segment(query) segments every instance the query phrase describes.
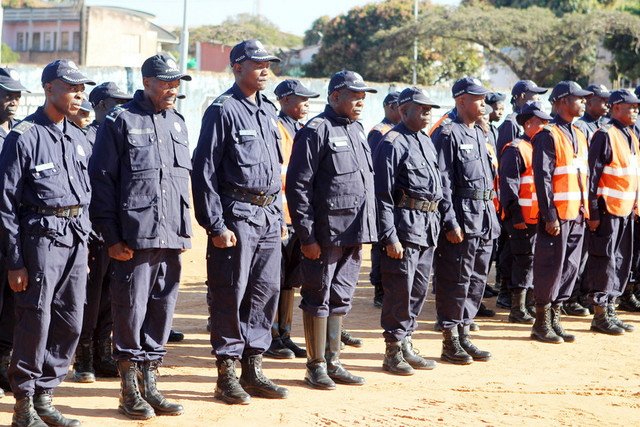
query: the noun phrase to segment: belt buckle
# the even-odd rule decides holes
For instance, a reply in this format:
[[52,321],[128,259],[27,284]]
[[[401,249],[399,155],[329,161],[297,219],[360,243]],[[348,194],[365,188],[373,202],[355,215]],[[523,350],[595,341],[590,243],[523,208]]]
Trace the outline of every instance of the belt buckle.
[[69,217],[78,217],[79,215],[79,206],[74,206],[69,209]]
[[484,192],[483,190],[475,189],[473,191],[473,198],[477,200],[483,200],[484,198]]
[[61,217],[69,217],[70,209],[68,208],[59,208],[57,213],[56,216]]
[[429,210],[430,202],[428,201],[422,201],[422,206],[421,204],[420,211],[423,212],[428,212]]

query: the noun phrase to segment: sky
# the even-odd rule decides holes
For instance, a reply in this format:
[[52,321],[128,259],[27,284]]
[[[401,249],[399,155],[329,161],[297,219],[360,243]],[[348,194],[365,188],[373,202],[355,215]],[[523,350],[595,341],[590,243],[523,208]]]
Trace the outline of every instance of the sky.
[[[293,0],[187,0],[188,9],[187,14],[189,27],[205,25],[218,25],[228,17],[243,13],[256,13],[259,5],[261,14],[274,23],[283,31],[302,36],[305,32],[318,17],[325,15],[332,17],[342,14],[354,7],[363,5],[371,2],[371,0],[321,0],[315,1]],[[86,4],[90,6],[114,6],[130,8],[154,14],[158,24],[165,26],[182,26],[184,0],[86,0]],[[459,4],[460,0],[431,0],[434,4],[455,5]]]

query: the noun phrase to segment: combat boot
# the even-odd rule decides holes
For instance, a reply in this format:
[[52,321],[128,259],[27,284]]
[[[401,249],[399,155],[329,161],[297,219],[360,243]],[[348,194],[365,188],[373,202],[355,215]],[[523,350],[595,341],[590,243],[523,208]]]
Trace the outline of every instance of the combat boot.
[[459,341],[462,348],[472,357],[474,361],[488,361],[492,359],[491,353],[487,351],[483,351],[479,349],[471,342],[470,337],[470,329],[469,325],[464,326],[459,324],[458,328],[459,336]]
[[93,366],[96,376],[111,378],[118,378],[118,371],[117,362],[112,357],[112,342],[110,338],[103,339],[94,341],[94,351]]
[[262,373],[262,354],[244,355],[241,360],[242,371],[239,382],[243,389],[252,396],[274,399],[283,399],[288,398],[289,394],[288,389],[276,385]]
[[342,328],[343,315],[330,315],[327,320],[327,343],[325,353],[325,358],[327,365],[327,373],[332,380],[337,383],[349,385],[364,385],[366,380],[362,377],[353,375],[341,365],[339,358]]
[[47,424],[40,418],[33,405],[33,396],[28,396],[15,402],[11,427],[47,427]]
[[555,332],[552,326],[551,311],[551,307],[550,303],[545,305],[536,305],[536,316],[534,324],[532,328],[531,337],[532,338],[541,342],[559,344],[564,342],[564,339]]
[[291,331],[293,315],[293,310],[295,293],[295,289],[286,289],[281,290],[279,304],[279,335],[284,346],[293,352],[294,356],[297,358],[306,358],[307,354],[305,350],[296,345],[291,339]]
[[611,335],[624,335],[625,331],[623,328],[617,325],[609,318],[608,311],[607,307],[603,306],[594,305],[594,317],[592,321],[590,329],[591,331],[603,333]]
[[500,280],[500,287],[498,295],[496,301],[496,306],[502,308],[507,309],[511,309],[511,299],[509,287],[509,279],[504,279],[504,278]]
[[629,282],[626,287],[624,292],[619,301],[618,310],[626,311],[631,312],[640,312],[640,302],[634,293],[634,287],[635,283]]
[[582,305],[579,301],[578,297],[572,296],[570,299],[560,306],[565,315],[581,317],[586,317],[590,314],[588,309]]
[[362,347],[363,343],[362,340],[354,337],[347,331],[344,329],[342,329],[340,338],[342,343],[347,346],[358,347],[356,348]]
[[556,303],[551,306],[552,327],[555,333],[559,336],[566,342],[570,343],[575,341],[576,337],[573,335],[566,332],[560,322],[563,303]]
[[9,349],[1,351],[3,352],[0,355],[0,389],[10,393],[11,389],[8,378],[8,370],[11,358]]
[[152,407],[157,415],[180,415],[184,413],[184,409],[181,404],[169,402],[157,389],[157,371],[159,365],[157,361],[145,361],[138,372],[138,377],[142,394],[142,398]]
[[80,342],[76,349],[74,368],[74,381],[82,383],[91,383],[95,382],[95,371],[93,365],[93,348],[91,342]]
[[218,399],[223,401],[228,404],[249,404],[251,400],[250,395],[241,387],[236,374],[236,365],[234,359],[225,357],[218,356],[216,361],[217,371],[218,369],[217,381],[214,396]]
[[478,311],[476,315],[478,317],[493,317],[497,314],[496,313],[495,311],[488,308],[487,308],[483,302],[481,302]]
[[33,399],[33,405],[35,410],[40,418],[46,425],[51,426],[70,427],[82,425],[79,420],[65,418],[52,404],[52,395],[47,393],[42,393],[34,395]]
[[142,398],[138,383],[137,363],[130,361],[118,361],[118,368],[121,380],[121,385],[118,411],[122,414],[132,419],[139,420],[143,420],[155,417],[155,413],[152,407]]
[[327,390],[332,390],[336,388],[334,381],[328,376],[326,360],[324,356],[326,347],[327,333],[327,318],[323,318],[315,317],[308,313],[303,312],[303,322],[306,346],[307,350],[307,358],[305,378],[305,382],[313,388]]
[[614,303],[607,305],[607,314],[610,320],[617,326],[621,328],[626,332],[632,332],[636,329],[633,325],[624,323],[619,318],[616,311]]
[[457,327],[442,330],[443,336],[443,342],[441,360],[451,363],[461,365],[467,365],[473,363],[473,358],[466,352],[462,346],[461,346]]
[[406,376],[414,374],[414,370],[408,362],[404,359],[402,349],[401,340],[396,342],[386,343],[386,349],[382,367],[384,371],[397,375]]
[[404,337],[401,343],[402,354],[404,358],[411,367],[415,369],[422,369],[429,370],[434,369],[437,365],[436,361],[431,360],[427,360],[418,355],[419,351],[413,347],[412,338],[411,334]]
[[522,288],[517,288],[512,291],[511,296],[511,307],[508,319],[510,323],[529,324],[534,324],[534,318],[530,315],[526,306],[526,297],[527,293],[526,289]]

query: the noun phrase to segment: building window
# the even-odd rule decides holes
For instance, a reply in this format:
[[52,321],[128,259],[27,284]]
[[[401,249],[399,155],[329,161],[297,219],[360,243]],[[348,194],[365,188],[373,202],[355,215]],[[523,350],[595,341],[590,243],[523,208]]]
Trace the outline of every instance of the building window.
[[125,53],[141,53],[141,36],[134,34],[121,34],[121,41],[122,51]]
[[18,32],[16,36],[17,36],[16,43],[16,51],[24,51],[26,50],[25,39],[25,33],[23,32]]
[[32,32],[32,37],[31,50],[34,51],[40,51],[41,49],[41,33],[39,32],[34,32],[33,34]]
[[62,32],[61,35],[61,43],[60,50],[63,51],[69,51],[71,50],[71,46],[69,44],[70,37],[70,33],[68,32]]
[[79,51],[80,49],[80,33],[78,32],[73,32],[73,43],[72,50],[75,51]]
[[55,51],[57,33],[53,32],[44,32],[43,35],[43,41],[42,50],[45,51]]

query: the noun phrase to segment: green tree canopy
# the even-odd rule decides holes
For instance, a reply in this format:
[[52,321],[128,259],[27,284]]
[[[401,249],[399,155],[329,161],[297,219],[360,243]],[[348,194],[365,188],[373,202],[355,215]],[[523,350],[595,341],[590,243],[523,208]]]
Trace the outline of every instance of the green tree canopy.
[[578,12],[579,13],[585,13],[604,8],[616,8],[621,7],[625,2],[622,0],[462,0],[462,6],[476,6],[487,5],[497,7],[505,7],[523,9],[536,6],[536,7],[547,8],[559,14]]

